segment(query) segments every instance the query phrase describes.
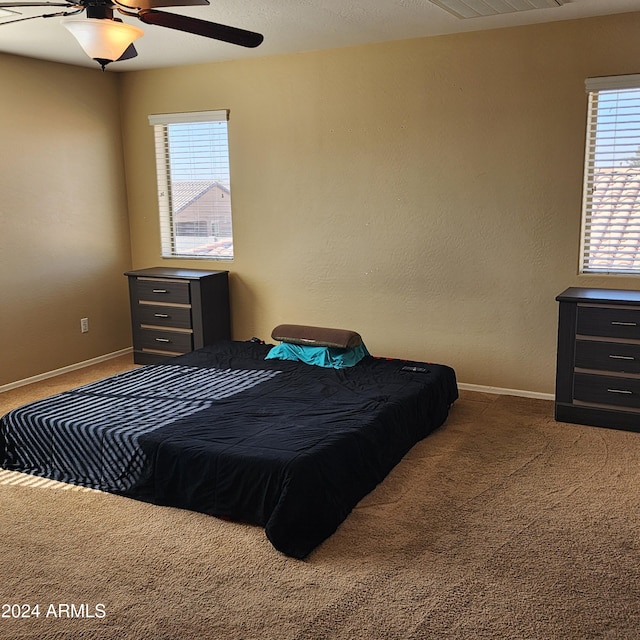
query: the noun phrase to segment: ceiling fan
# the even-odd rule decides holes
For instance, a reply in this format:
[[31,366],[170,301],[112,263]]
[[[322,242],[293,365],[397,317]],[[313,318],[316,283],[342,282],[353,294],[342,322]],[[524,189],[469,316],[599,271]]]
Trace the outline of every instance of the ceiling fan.
[[68,18],[61,22],[74,36],[88,55],[99,63],[104,71],[107,64],[132,58],[138,55],[133,42],[144,34],[141,28],[125,23],[114,15],[114,9],[126,16],[134,17],[147,24],[161,26],[250,48],[259,46],[264,39],[261,34],[200,19],[157,10],[157,8],[183,6],[209,5],[209,0],[96,0],[18,1],[11,2],[0,1],[0,9],[47,7],[54,7],[60,10],[35,16],[22,17],[0,22],[1,25],[37,18],[66,17],[86,12],[86,18]]

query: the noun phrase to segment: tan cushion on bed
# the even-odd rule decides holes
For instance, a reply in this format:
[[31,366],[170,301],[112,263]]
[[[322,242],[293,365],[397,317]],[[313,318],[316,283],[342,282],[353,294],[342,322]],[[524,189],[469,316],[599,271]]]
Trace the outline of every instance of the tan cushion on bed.
[[362,344],[361,336],[356,332],[349,330],[288,324],[281,324],[274,328],[271,335],[273,339],[282,342],[286,342],[294,344],[343,348],[352,348]]

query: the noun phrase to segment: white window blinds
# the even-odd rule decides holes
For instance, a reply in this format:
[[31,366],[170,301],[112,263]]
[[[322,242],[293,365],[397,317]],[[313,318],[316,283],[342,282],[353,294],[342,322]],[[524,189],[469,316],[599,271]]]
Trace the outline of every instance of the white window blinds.
[[580,271],[584,273],[640,273],[640,74],[588,79],[585,84],[589,96],[585,158]]
[[233,247],[228,139],[228,111],[201,112],[149,115],[149,123],[154,127],[162,257],[226,259],[233,259]]

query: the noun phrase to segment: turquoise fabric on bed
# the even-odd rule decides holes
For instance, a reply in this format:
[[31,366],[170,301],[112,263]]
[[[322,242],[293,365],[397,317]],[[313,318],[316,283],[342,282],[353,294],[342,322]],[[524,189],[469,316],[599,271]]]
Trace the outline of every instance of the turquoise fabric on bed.
[[268,352],[266,359],[273,359],[299,361],[316,366],[339,369],[353,366],[369,353],[364,344],[351,348],[346,349],[321,346],[323,347],[293,344],[284,342],[275,346]]

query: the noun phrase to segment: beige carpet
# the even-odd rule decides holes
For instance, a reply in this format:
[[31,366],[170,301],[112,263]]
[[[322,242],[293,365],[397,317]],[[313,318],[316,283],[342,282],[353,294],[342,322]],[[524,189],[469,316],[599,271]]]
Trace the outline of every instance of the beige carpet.
[[[464,392],[445,426],[414,448],[385,481],[357,507],[338,531],[305,561],[292,560],[274,551],[260,528],[225,522],[203,515],[149,505],[113,496],[0,472],[0,604],[39,604],[39,618],[0,617],[0,639],[81,639],[88,638],[257,640],[368,639],[539,639],[640,638],[640,434],[554,423],[551,402]],[[36,386],[1,395],[5,409],[39,390]]]

